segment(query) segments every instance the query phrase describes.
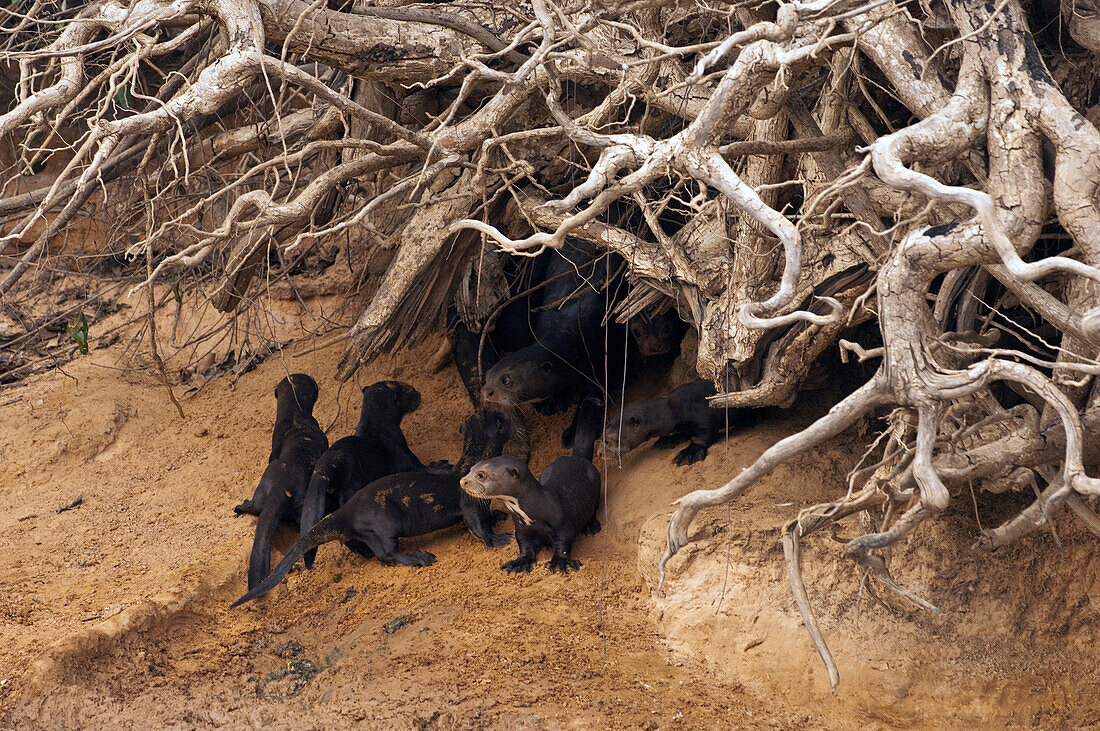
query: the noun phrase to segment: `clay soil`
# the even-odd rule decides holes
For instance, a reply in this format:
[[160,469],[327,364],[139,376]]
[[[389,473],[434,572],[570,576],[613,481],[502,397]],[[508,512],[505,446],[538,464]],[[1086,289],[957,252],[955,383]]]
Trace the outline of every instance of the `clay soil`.
[[[508,576],[498,568],[516,549],[488,550],[458,527],[405,544],[436,553],[439,562],[428,568],[387,567],[331,543],[321,549],[314,571],[298,568],[266,598],[234,611],[228,605],[243,592],[254,519],[233,517],[232,507],[253,491],[269,450],[275,383],[288,372],[310,372],[322,386],[316,414],[333,439],[350,432],[358,411],[358,387],[382,378],[405,379],[423,392],[423,406],[404,421],[410,445],[425,462],[459,455],[459,426],[472,409],[454,370],[428,371],[438,338],[365,369],[342,389],[330,378],[343,345],[300,336],[308,317],[286,304],[274,330],[287,346],[238,379],[226,374],[181,399],[187,418],[177,416],[153,370],[120,359],[125,344],[100,350],[0,392],[0,726],[15,728],[606,728],[1096,726],[1100,724],[1100,558],[1095,540],[1064,517],[1058,524],[1062,553],[1048,532],[990,556],[969,549],[979,527],[1007,517],[1004,500],[957,495],[954,508],[894,553],[896,577],[941,607],[942,616],[916,614],[893,600],[880,604],[861,584],[838,544],[861,529],[855,522],[807,541],[804,559],[809,591],[841,669],[841,685],[833,694],[789,596],[778,529],[802,507],[843,494],[845,477],[865,442],[855,433],[782,467],[736,504],[703,514],[693,529],[699,540],[673,561],[665,588],[656,587],[656,567],[671,502],[690,490],[719,485],[780,437],[808,424],[837,394],[810,394],[793,409],[716,446],[703,464],[676,469],[669,453],[645,448],[605,468],[608,494],[602,534],[578,541],[582,571],[562,578],[539,566],[529,576]],[[564,417],[532,418],[535,470],[557,457]],[[285,551],[296,535],[286,527],[278,547]],[[56,512],[80,495],[80,507]],[[655,379],[638,394],[661,388]]]

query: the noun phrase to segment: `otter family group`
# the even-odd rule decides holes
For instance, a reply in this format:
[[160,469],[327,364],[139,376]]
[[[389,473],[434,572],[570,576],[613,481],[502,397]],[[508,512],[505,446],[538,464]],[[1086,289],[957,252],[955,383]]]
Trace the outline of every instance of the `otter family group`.
[[[453,317],[453,358],[475,408],[462,427],[463,452],[457,461],[422,464],[409,447],[400,426],[404,416],[420,407],[421,397],[415,387],[396,381],[381,381],[363,389],[361,415],[354,433],[331,444],[311,413],[319,393],[315,380],[304,373],[287,376],[274,389],[277,403],[270,456],[253,498],[235,507],[236,513],[257,515],[256,532],[249,563],[248,590],[233,606],[257,598],[277,585],[300,559],[311,569],[317,547],[338,539],[353,551],[389,564],[427,566],[436,558],[426,551],[401,552],[398,539],[429,533],[461,522],[490,549],[509,544],[512,536],[494,531],[496,522],[510,516],[520,555],[502,566],[508,572],[530,572],[542,547],[550,548],[549,571],[567,573],[581,566],[570,554],[577,535],[597,532],[602,478],[591,461],[596,447],[621,455],[656,437],[656,448],[689,442],[673,459],[678,466],[696,463],[730,426],[744,422],[749,414],[711,408],[707,399],[716,392],[709,382],[695,380],[672,390],[666,397],[629,404],[605,422],[604,396],[653,360],[677,352],[686,327],[673,310],[634,317],[628,329],[617,326],[606,316],[618,286],[616,270],[588,244],[577,242],[551,253],[534,280],[477,333]],[[545,414],[577,406],[571,425],[562,435],[562,444],[572,452],[555,460],[536,477],[528,470],[529,451],[518,405],[532,402]],[[297,522],[301,537],[273,571],[269,561],[276,527],[283,522]]]

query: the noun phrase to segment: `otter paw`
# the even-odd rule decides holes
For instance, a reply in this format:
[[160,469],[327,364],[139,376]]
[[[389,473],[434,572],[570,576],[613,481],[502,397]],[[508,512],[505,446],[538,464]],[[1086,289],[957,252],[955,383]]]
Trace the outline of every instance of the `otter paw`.
[[242,502],[233,508],[234,514],[239,515],[245,514],[252,515],[258,515],[259,511],[255,507],[252,501],[247,499]]
[[683,437],[675,435],[667,435],[659,438],[654,442],[653,447],[657,449],[665,450],[672,449],[684,441]]
[[415,551],[408,554],[411,563],[409,564],[421,567],[426,567],[435,563],[436,559],[435,555],[426,551]]
[[508,514],[502,511],[496,510],[492,510],[489,515],[489,519],[490,525],[495,525],[495,524],[508,518]]
[[534,559],[522,556],[506,563],[500,568],[509,573],[528,573],[532,570]]
[[573,559],[563,555],[555,555],[546,564],[547,568],[553,573],[569,574],[570,570],[575,571],[579,570],[582,564],[579,560]]
[[706,458],[708,449],[706,446],[691,443],[677,454],[673,461],[676,466],[687,466],[702,461]]
[[510,544],[512,540],[512,535],[507,533],[489,533],[484,542],[489,548],[494,549],[500,548]]
[[587,535],[594,535],[600,532],[602,526],[599,520],[594,517],[583,529],[583,533]]
[[427,465],[426,470],[432,473],[447,473],[454,469],[454,465],[446,460],[437,460]]

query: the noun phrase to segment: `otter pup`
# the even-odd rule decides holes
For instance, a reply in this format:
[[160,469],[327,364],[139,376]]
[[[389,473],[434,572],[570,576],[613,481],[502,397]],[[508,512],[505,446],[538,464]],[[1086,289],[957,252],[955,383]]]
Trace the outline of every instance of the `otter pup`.
[[[562,249],[554,253],[545,275],[547,283],[539,310],[533,314],[535,343],[504,356],[487,371],[481,394],[484,401],[504,405],[534,402],[541,413],[547,414],[563,412],[581,394],[595,390],[604,380],[605,331],[604,320],[608,286],[607,267],[590,242],[570,239]],[[612,345],[607,354],[613,358],[620,357],[622,334],[620,330],[607,336]],[[613,361],[607,371],[613,376],[622,369]],[[562,444],[571,443],[571,435],[566,434]]]
[[306,374],[293,374],[281,380],[275,390],[277,409],[269,461],[251,500],[245,500],[233,509],[238,514],[249,514],[258,516],[254,541],[249,561],[248,580],[250,588],[259,583],[270,572],[270,551],[278,524],[285,519],[296,519],[301,513],[303,499],[315,465],[328,446],[328,440],[311,413],[318,395],[317,383]]
[[707,399],[717,392],[712,382],[701,379],[675,388],[666,397],[629,404],[605,426],[601,446],[611,454],[625,454],[653,437],[659,437],[653,446],[659,449],[669,449],[686,440],[691,441],[673,460],[677,466],[685,466],[704,460],[708,450],[729,427],[746,425],[752,419],[753,409],[724,409],[711,407]]
[[[484,320],[475,323],[467,321],[459,313],[457,305],[452,305],[448,314],[449,329],[454,333],[453,360],[475,409],[484,407],[480,393],[484,384],[483,375],[497,362],[502,353],[516,351],[533,343],[531,310],[537,307],[536,295],[541,294],[541,288],[532,288],[532,283],[545,281],[545,268],[555,252],[548,250],[535,258],[487,255],[477,262],[476,277],[470,277],[466,298],[483,300],[494,293],[494,269],[507,283],[507,291],[499,296],[507,298]],[[487,278],[484,285],[480,280],[483,275]],[[466,317],[473,315],[467,311]]]
[[630,320],[629,330],[641,356],[650,357],[679,354],[680,346],[688,327],[678,315],[675,309],[670,309],[661,314],[653,315],[644,312]]
[[573,455],[560,457],[545,468],[536,480],[525,463],[513,457],[498,457],[477,463],[461,481],[462,489],[474,497],[500,500],[512,516],[520,556],[502,565],[502,569],[510,573],[531,571],[540,547],[549,546],[554,554],[546,566],[551,572],[564,573],[581,568],[581,561],[571,558],[572,545],[577,533],[596,534],[600,529],[597,513],[600,500],[601,476],[591,462],[594,443],[602,421],[602,401],[588,396],[579,407]]
[[305,552],[335,540],[341,540],[363,548],[360,553],[376,556],[383,563],[413,566],[427,566],[435,562],[435,556],[423,550],[406,554],[398,551],[398,538],[421,535],[454,525],[464,520],[472,533],[492,549],[505,545],[512,539],[509,535],[493,533],[492,527],[499,514],[494,515],[486,501],[471,499],[459,489],[459,479],[474,462],[499,454],[512,433],[512,426],[500,412],[481,410],[470,417],[463,426],[464,445],[462,458],[454,469],[446,473],[426,472],[406,472],[387,476],[373,482],[355,494],[348,502],[313,526],[290,550],[273,572],[234,603],[234,607],[261,596],[276,586]]
[[[301,512],[300,531],[303,535],[326,514],[344,504],[361,488],[381,477],[398,472],[423,470],[424,466],[409,448],[400,427],[403,417],[419,408],[422,396],[413,386],[397,381],[381,381],[364,388],[360,419],[353,434],[336,441],[318,460],[308,487]],[[308,551],[305,556],[306,568],[312,568],[315,551]]]

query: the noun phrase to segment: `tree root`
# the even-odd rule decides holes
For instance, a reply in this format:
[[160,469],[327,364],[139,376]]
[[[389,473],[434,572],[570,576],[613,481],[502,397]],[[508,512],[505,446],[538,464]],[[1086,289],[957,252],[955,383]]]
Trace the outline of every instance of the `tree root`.
[[[800,539],[845,515],[885,515],[845,549],[877,585],[930,612],[938,609],[894,580],[888,568],[893,547],[973,484],[995,494],[1042,487],[1037,502],[977,540],[991,550],[1048,525],[1055,510],[1068,508],[1096,533],[1100,481],[1085,470],[1100,461],[1100,445],[1084,437],[1100,428],[1100,215],[1100,137],[1095,112],[1070,103],[1093,95],[1093,81],[1046,67],[1077,62],[1036,42],[1028,17],[1092,45],[1097,23],[1084,15],[1049,17],[1051,3],[897,2],[890,0],[792,0],[774,3],[627,3],[593,7],[540,0],[508,7],[458,0],[428,6],[352,4],[347,12],[304,0],[106,0],[74,5],[15,0],[0,18],[0,39],[14,84],[0,114],[0,243],[9,266],[0,279],[0,304],[37,291],[22,280],[32,271],[100,282],[107,266],[134,293],[172,276],[179,294],[197,292],[232,317],[256,307],[255,281],[320,245],[339,252],[362,293],[336,376],[347,380],[362,363],[426,335],[440,324],[468,265],[488,243],[513,256],[533,256],[576,235],[624,259],[634,294],[618,304],[618,318],[667,301],[698,329],[697,372],[728,387],[712,400],[717,407],[790,405],[816,360],[837,343],[843,360],[882,358],[875,376],[808,428],[778,442],[726,485],[682,496],[670,523],[661,581],[699,510],[736,498],[776,466],[887,407],[895,410],[840,501],[814,507],[785,528],[783,541],[795,600],[835,686],[837,670],[812,613],[801,575]],[[73,232],[100,245],[93,256],[68,243]],[[27,344],[18,338],[0,343],[0,352]]]

